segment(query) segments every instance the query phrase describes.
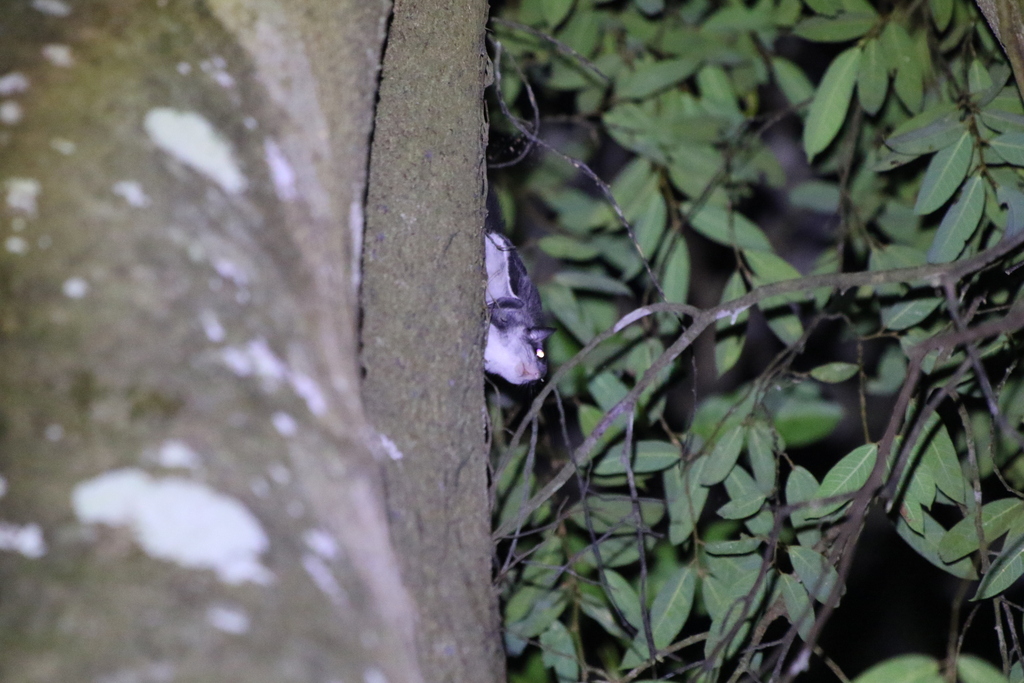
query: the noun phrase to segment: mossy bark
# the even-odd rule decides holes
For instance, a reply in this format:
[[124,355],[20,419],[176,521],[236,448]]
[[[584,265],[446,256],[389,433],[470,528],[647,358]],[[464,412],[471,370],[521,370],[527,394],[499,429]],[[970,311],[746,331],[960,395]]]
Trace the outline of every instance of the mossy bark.
[[356,270],[376,80],[388,4],[363,0],[156,2],[150,0],[80,0],[68,3],[0,3],[0,467],[0,636],[0,680],[24,683],[101,679],[190,682],[421,681],[412,645],[412,607],[389,542],[374,451],[378,443],[362,416],[356,348]]
[[491,552],[486,477],[482,348],[484,330],[482,244],[486,136],[482,108],[486,58],[483,41],[487,9],[485,1],[399,0],[395,5],[384,62],[372,152],[364,252],[363,323],[364,401],[372,424],[396,446],[386,477],[393,539],[401,558],[403,575],[418,604],[417,632],[421,662],[431,681],[504,681],[504,667],[495,597],[491,587]]

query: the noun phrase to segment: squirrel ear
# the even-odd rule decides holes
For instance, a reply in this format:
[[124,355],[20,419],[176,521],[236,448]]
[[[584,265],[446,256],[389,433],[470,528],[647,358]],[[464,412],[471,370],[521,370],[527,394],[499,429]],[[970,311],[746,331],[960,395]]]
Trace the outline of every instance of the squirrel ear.
[[555,332],[555,328],[542,327],[544,328],[531,328],[529,332],[529,336],[532,341],[536,343],[542,342],[548,337]]
[[491,304],[492,308],[505,309],[521,309],[525,307],[525,303],[521,299],[514,297],[504,297],[497,299]]

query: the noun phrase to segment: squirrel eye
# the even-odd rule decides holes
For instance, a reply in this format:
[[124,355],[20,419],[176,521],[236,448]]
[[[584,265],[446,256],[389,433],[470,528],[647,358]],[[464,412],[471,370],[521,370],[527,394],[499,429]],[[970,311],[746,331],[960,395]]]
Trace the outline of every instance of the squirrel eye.
[[545,358],[545,353],[543,349],[538,349],[535,351],[537,358],[541,359]]

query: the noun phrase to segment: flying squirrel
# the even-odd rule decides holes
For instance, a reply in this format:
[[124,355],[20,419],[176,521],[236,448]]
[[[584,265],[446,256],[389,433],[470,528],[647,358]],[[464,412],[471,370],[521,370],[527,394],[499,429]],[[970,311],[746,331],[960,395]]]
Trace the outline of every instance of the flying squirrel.
[[497,375],[514,384],[527,384],[541,379],[547,371],[543,341],[554,332],[553,328],[541,326],[543,314],[539,293],[529,278],[524,265],[511,242],[503,233],[503,222],[495,193],[489,189],[487,201],[487,216],[485,224],[485,262],[487,274],[485,300],[489,313],[489,325],[484,357],[485,372]]

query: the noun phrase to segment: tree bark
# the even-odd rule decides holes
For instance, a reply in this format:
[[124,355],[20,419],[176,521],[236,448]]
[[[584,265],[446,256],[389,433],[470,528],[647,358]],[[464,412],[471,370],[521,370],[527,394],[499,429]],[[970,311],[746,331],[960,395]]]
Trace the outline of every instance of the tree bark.
[[416,597],[419,660],[432,681],[480,683],[505,680],[496,602],[492,589],[485,446],[482,347],[484,333],[482,243],[486,136],[482,107],[486,58],[483,41],[487,9],[485,0],[398,0],[395,5],[384,62],[372,152],[364,254],[363,325],[364,400],[370,420],[393,448],[386,479],[393,540],[401,557],[403,578]]
[[413,606],[389,542],[375,453],[380,443],[362,416],[356,342],[358,259],[376,78],[389,4],[380,0],[210,0],[206,3],[141,0],[0,2],[0,241],[0,630],[4,635],[0,680],[28,683],[81,680],[198,682],[422,681],[414,655]]

